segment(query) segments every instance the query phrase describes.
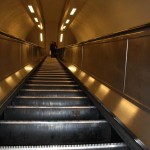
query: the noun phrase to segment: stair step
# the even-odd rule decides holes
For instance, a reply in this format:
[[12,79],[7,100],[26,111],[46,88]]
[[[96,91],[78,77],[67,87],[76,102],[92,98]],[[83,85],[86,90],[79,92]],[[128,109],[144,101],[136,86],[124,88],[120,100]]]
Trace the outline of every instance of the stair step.
[[5,150],[28,150],[26,149],[31,150],[78,150],[76,149],[81,150],[129,150],[126,144],[124,143],[108,143],[104,144],[88,144],[80,145],[82,144],[76,145],[53,145],[37,146],[4,146],[0,147],[0,149]]
[[57,97],[59,98],[54,97],[56,98],[44,97],[36,97],[22,96],[18,96],[13,100],[12,105],[16,105],[33,106],[63,106],[61,107],[66,106],[89,106],[93,105],[90,100],[86,97],[66,97],[64,98],[60,97],[62,98]]
[[26,84],[22,87],[25,89],[44,89],[55,90],[59,90],[66,89],[70,90],[77,89],[75,90],[80,89],[80,86],[78,85],[55,85],[41,84]]
[[54,80],[56,81],[42,80],[29,80],[25,83],[29,83],[30,85],[30,83],[39,84],[57,84],[55,85],[59,84],[66,85],[70,85],[75,84],[75,81],[60,81]]
[[101,143],[107,143],[111,142],[111,128],[107,121],[103,120],[93,120],[91,121],[58,121],[54,122],[34,121],[0,121],[0,145],[11,146],[15,145],[19,146],[20,145],[47,145],[58,144],[56,145],[65,144],[72,144]]
[[59,75],[55,74],[57,75],[53,74],[52,75],[50,74],[45,74],[47,75],[39,74],[34,74],[33,77],[47,77],[58,78],[63,77],[61,78],[65,77],[63,78],[68,77],[70,77],[70,75],[66,75],[68,74],[64,75]]
[[37,96],[41,97],[45,96],[54,97],[70,97],[81,96],[85,96],[85,95],[82,90],[49,90],[43,89],[45,90],[37,89],[21,89],[19,93],[18,94],[18,95],[23,96]]
[[30,77],[29,80],[41,80],[46,81],[44,80],[49,81],[73,81],[73,79],[71,78],[54,78],[50,77],[52,78],[48,77],[50,78],[46,77]]
[[54,72],[50,71],[44,72],[38,71],[34,73],[36,74],[49,75],[49,74],[52,75],[70,75],[66,72]]
[[101,119],[103,118],[99,113],[97,109],[93,106],[80,106],[64,107],[44,107],[26,106],[8,106],[6,110],[5,108],[4,115],[4,120],[40,120],[38,121],[47,120],[47,121],[54,120],[97,120],[101,118]]

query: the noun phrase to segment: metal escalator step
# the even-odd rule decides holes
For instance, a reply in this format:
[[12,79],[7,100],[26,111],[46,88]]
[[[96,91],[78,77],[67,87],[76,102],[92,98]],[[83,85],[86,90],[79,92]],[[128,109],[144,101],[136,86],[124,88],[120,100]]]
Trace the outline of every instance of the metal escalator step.
[[63,70],[63,71],[52,70],[48,70],[46,71],[37,71],[37,73],[48,74],[69,74],[67,72]]
[[58,75],[37,75],[33,74],[32,77],[41,77],[45,78],[43,77],[52,78],[61,78],[59,77],[65,78],[69,78],[71,76],[69,75],[60,75],[62,74]]
[[76,89],[80,89],[80,86],[78,85],[55,85],[41,84],[26,84],[22,87],[25,89],[46,89],[53,90],[51,89],[55,90],[59,90],[66,89],[71,90]]
[[18,94],[18,95],[25,96],[37,96],[41,97],[45,96],[54,97],[70,97],[81,96],[85,96],[84,92],[81,90],[49,90],[43,89],[45,90],[37,89],[21,89],[19,93]]
[[46,106],[44,107],[49,106],[73,106],[71,105],[76,106],[89,106],[93,105],[90,100],[86,97],[68,97],[64,98],[60,97],[56,98],[55,96],[55,98],[45,97],[36,97],[22,96],[18,96],[12,101],[12,105],[16,105],[33,106]]
[[71,78],[55,78],[41,77],[30,77],[29,80],[41,80],[46,81],[44,80],[49,81],[73,81],[73,79]]
[[41,121],[44,120],[48,120],[46,121],[55,120],[92,120],[96,120],[104,118],[100,115],[98,110],[93,106],[81,106],[63,107],[44,107],[26,106],[8,106],[6,110],[5,108],[4,115],[4,120],[32,120],[30,121],[37,120]]
[[54,72],[48,71],[50,72],[37,72],[33,75],[70,75],[66,72],[61,72],[63,73],[59,72]]
[[88,144],[80,145],[82,144],[76,145],[54,145],[38,146],[8,146],[10,147],[6,146],[1,146],[0,149],[5,150],[28,150],[26,149],[31,150],[78,150],[76,149],[81,150],[129,150],[126,144],[124,143],[109,143],[105,144]]
[[29,80],[25,83],[30,83],[39,84],[43,83],[41,84],[56,84],[69,85],[67,84],[71,85],[69,84],[75,84],[75,81],[60,81],[54,80],[56,81],[42,80]]
[[103,120],[99,120],[97,121],[93,120],[91,121],[62,121],[50,122],[26,121],[0,121],[0,145],[3,146],[3,145],[7,146],[11,145],[11,146],[15,145],[19,146],[20,145],[47,145],[58,144],[56,145],[65,144],[72,144],[101,143],[109,143],[111,140],[111,128],[107,121]]

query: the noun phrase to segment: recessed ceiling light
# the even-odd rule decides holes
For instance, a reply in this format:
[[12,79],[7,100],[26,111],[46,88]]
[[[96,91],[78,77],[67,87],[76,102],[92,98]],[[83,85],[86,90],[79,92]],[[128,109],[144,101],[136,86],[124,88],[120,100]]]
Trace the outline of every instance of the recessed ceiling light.
[[62,32],[64,28],[63,24],[62,23],[61,30]]
[[41,22],[40,27],[42,31],[43,27],[42,23]]
[[66,21],[66,23],[67,25],[70,21],[68,18]]
[[42,43],[43,39],[43,35],[44,34],[40,33],[40,40]]
[[38,19],[36,18],[34,18],[35,22],[38,22]]
[[60,37],[60,42],[64,41],[63,40],[63,34],[61,34]]
[[74,15],[74,13],[75,13],[77,9],[75,8],[73,8],[70,13],[70,15]]
[[28,7],[31,13],[34,13],[34,9],[33,9],[32,5],[28,5]]

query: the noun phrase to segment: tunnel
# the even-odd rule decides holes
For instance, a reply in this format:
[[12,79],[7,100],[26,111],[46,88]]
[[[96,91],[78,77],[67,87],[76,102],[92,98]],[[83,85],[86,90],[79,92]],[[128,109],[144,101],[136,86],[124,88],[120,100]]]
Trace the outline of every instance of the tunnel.
[[146,150],[150,149],[150,81],[150,8],[150,1],[136,0],[32,0],[1,0],[0,7],[0,111],[0,150],[78,150]]

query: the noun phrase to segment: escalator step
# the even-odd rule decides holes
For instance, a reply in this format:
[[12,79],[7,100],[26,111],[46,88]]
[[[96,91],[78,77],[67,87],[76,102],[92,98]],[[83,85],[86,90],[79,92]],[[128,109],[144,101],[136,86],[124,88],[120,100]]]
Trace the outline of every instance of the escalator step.
[[101,117],[97,109],[93,106],[88,106],[64,107],[44,107],[26,106],[8,106],[6,110],[4,112],[4,119],[7,120],[40,120],[38,121],[47,120],[68,120],[95,120],[102,119],[102,115]]
[[103,120],[98,121],[92,120],[94,121],[65,121],[47,122],[41,121],[43,122],[33,121],[0,121],[0,145],[11,146],[15,145],[19,146],[20,145],[47,145],[58,144],[56,145],[65,144],[72,144],[101,143],[109,143],[111,140],[111,128],[107,121]]
[[42,80],[29,80],[25,83],[30,83],[28,84],[32,83],[37,84],[42,84],[40,83],[45,84],[57,84],[55,85],[59,84],[66,85],[70,85],[75,84],[75,81],[56,81],[58,80],[53,81],[45,80],[46,81]]
[[29,81],[30,80],[41,80],[46,81],[44,80],[49,81],[57,81],[55,80],[60,81],[73,81],[73,79],[71,78],[55,78],[41,77],[30,77]]
[[45,74],[47,75],[39,74],[34,74],[33,77],[47,77],[58,78],[63,77],[61,78],[66,77],[70,77],[70,75],[65,74],[67,75],[63,75],[51,74]]
[[80,86],[78,85],[55,85],[41,84],[26,84],[22,87],[25,89],[43,89],[56,90],[60,90],[65,89],[72,90],[76,89],[74,90],[80,89]]
[[78,150],[76,149],[81,150],[129,150],[126,144],[124,143],[108,143],[106,144],[88,144],[80,145],[82,144],[76,145],[55,145],[39,146],[1,146],[0,149],[5,150],[28,150],[26,149],[33,150]]
[[41,97],[45,96],[46,98],[46,96],[53,97],[70,97],[81,96],[85,96],[85,95],[82,90],[49,90],[43,89],[45,90],[37,89],[21,89],[19,93],[18,94],[18,95],[23,96],[37,96]]
[[75,97],[59,98],[52,98],[44,97],[42,98],[38,97],[31,97],[23,96],[19,96],[15,98],[12,102],[13,105],[17,105],[32,106],[46,106],[44,107],[49,106],[73,106],[71,105],[76,106],[89,106],[93,105],[90,100],[86,97]]

